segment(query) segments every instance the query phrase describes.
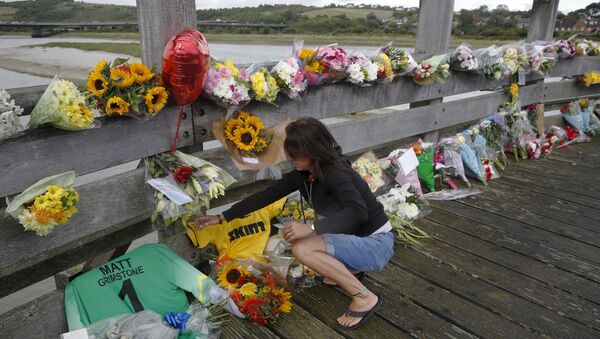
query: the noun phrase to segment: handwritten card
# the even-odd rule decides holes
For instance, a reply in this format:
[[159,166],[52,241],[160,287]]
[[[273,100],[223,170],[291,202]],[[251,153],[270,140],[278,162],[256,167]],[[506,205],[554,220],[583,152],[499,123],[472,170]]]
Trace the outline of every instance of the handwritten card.
[[178,185],[169,180],[166,176],[165,178],[161,178],[153,179],[147,181],[150,185],[167,196],[171,201],[180,206],[193,200],[189,195],[178,187]]
[[403,175],[407,175],[408,174],[415,169],[419,164],[417,157],[413,149],[409,148],[404,154],[397,159],[397,162],[399,166],[399,169]]

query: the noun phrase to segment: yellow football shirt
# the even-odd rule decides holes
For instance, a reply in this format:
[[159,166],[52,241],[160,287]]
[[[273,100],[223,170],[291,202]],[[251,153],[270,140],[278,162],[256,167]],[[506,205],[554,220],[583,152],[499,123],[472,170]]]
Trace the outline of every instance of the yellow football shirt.
[[271,228],[270,220],[280,214],[285,204],[286,198],[282,198],[274,203],[249,214],[244,218],[239,218],[216,225],[210,225],[199,230],[195,230],[189,227],[185,230],[188,236],[196,247],[202,248],[211,243],[215,244],[219,253],[219,260],[251,258],[262,255],[270,234]]

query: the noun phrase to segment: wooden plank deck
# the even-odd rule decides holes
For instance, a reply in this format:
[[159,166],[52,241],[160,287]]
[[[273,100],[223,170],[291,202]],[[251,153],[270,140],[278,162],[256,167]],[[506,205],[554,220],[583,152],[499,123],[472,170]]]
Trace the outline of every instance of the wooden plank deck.
[[321,285],[294,294],[295,310],[267,328],[258,328],[242,321],[231,322],[224,329],[224,337],[304,337],[401,338],[405,337],[436,338],[502,337],[519,338],[527,337],[600,338],[600,181],[597,177],[600,166],[600,137],[590,142],[559,150],[542,160],[512,162],[500,179],[491,182],[488,187],[473,185],[485,191],[482,195],[457,201],[432,202],[433,213],[416,223],[432,236],[420,246],[408,246],[398,243],[395,256],[382,272],[368,274],[364,283],[385,298],[383,305],[373,318],[357,331],[346,331],[336,326],[335,319],[349,303],[349,298],[339,289]]

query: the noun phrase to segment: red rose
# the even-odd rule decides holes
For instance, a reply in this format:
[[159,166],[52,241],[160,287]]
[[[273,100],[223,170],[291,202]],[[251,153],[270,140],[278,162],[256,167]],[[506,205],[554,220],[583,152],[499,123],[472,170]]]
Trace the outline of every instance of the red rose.
[[188,166],[180,166],[173,174],[175,181],[180,184],[186,183],[188,181],[189,177],[193,172],[193,168],[192,168]]

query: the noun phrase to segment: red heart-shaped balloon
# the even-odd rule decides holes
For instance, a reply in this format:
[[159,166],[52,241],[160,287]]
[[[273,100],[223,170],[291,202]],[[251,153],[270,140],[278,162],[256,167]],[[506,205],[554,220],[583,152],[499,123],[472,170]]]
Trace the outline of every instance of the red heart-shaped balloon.
[[181,106],[189,104],[195,101],[201,93],[208,73],[210,54],[207,43],[203,35],[198,31],[194,29],[188,29],[173,36],[166,44],[163,55],[163,60],[162,75],[164,82],[169,88],[176,103]]

